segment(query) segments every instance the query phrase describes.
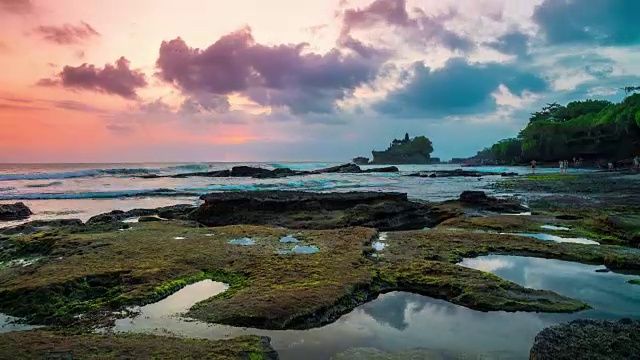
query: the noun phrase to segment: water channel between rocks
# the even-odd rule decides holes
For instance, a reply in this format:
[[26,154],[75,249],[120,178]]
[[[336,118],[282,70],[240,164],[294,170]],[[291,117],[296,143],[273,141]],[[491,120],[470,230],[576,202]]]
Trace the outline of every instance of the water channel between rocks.
[[140,317],[117,320],[114,330],[163,334],[170,333],[197,338],[224,339],[246,334],[266,335],[272,339],[272,344],[282,359],[330,359],[338,353],[355,348],[375,348],[388,352],[393,352],[416,348],[429,349],[429,353],[448,358],[528,359],[528,352],[537,333],[544,328],[556,323],[584,317],[610,318],[629,317],[640,318],[640,286],[625,283],[635,276],[595,272],[602,267],[552,260],[510,256],[485,256],[474,259],[465,259],[460,265],[495,273],[504,278],[528,287],[554,290],[561,294],[583,300],[595,309],[573,314],[561,314],[489,312],[475,311],[440,300],[404,292],[387,293],[368,303],[358,307],[335,322],[319,328],[300,331],[295,330],[277,331],[241,328],[203,323],[175,316],[197,302],[224,291],[227,285],[210,281],[205,281],[188,286],[160,302],[142,307]]

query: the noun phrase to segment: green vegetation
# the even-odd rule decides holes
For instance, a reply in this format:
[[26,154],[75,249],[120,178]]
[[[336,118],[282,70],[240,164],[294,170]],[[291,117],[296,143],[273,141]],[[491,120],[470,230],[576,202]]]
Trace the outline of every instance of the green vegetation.
[[135,334],[115,335],[81,334],[71,335],[47,331],[27,331],[0,334],[0,357],[11,354],[11,359],[81,359],[121,359],[125,358],[146,359],[205,359],[228,360],[244,359],[249,360],[278,359],[277,354],[271,347],[267,338],[255,336],[243,336],[228,340],[217,340],[219,341]]
[[373,157],[372,163],[398,164],[407,163],[428,163],[431,161],[430,155],[433,151],[433,147],[431,142],[426,136],[417,136],[412,139],[410,139],[408,134],[405,134],[405,138],[401,140],[394,139],[388,148],[384,151],[372,151]]
[[633,279],[631,280],[628,281],[629,284],[640,285],[640,279]]
[[[589,159],[625,159],[640,154],[640,94],[632,94],[617,104],[600,100],[589,100],[569,102],[565,107],[556,103],[549,104],[531,115],[529,123],[519,134],[517,138],[502,140],[491,147],[480,151],[475,158],[482,159],[492,159],[503,163],[524,162],[534,159],[540,161],[556,161],[560,159],[571,159],[575,157]],[[631,92],[638,89],[631,87]]]
[[[317,254],[280,255],[275,252],[283,246],[278,240],[289,230],[254,226],[231,226],[212,228],[195,228],[178,221],[139,223],[131,230],[96,233],[72,233],[56,232],[56,236],[44,234],[35,237],[53,239],[47,256],[35,266],[0,268],[0,312],[25,317],[32,322],[59,325],[95,325],[107,320],[112,311],[131,305],[155,301],[190,283],[204,279],[223,281],[231,285],[226,292],[195,305],[186,315],[206,322],[274,329],[315,327],[329,322],[380,293],[394,290],[415,292],[479,310],[570,312],[585,308],[585,304],[548,291],[527,289],[489,274],[456,265],[462,258],[492,253],[529,255],[591,263],[603,263],[614,269],[640,269],[640,250],[619,247],[548,243],[521,237],[439,229],[428,231],[392,232],[382,257],[374,258],[367,255],[377,231],[366,228],[351,228],[332,230],[307,230],[296,232],[295,236],[305,244],[318,246],[320,250]],[[256,241],[254,246],[230,245],[228,240],[248,236]],[[27,243],[37,241],[32,234],[4,241]]]

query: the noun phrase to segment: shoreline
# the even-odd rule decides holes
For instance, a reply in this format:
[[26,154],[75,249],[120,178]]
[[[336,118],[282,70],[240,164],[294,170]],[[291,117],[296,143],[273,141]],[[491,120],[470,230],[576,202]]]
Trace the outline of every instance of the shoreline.
[[[356,197],[351,200],[345,194],[327,193],[328,202],[321,197],[294,203],[295,192],[273,203],[261,201],[255,192],[238,193],[253,205],[238,203],[239,208],[224,208],[240,200],[224,193],[204,199],[224,212],[236,214],[213,227],[199,227],[204,217],[222,220],[216,213],[191,213],[192,207],[106,214],[84,224],[35,226],[25,235],[0,234],[4,262],[26,256],[42,256],[32,276],[15,267],[0,267],[4,280],[0,284],[0,312],[20,316],[31,315],[33,321],[70,329],[89,327],[114,321],[106,310],[156,301],[203,276],[196,276],[200,270],[214,271],[205,278],[230,283],[230,291],[193,306],[187,316],[212,323],[271,329],[307,329],[331,323],[357,306],[392,291],[407,291],[483,311],[523,311],[572,312],[587,308],[587,304],[544,290],[530,290],[496,277],[486,277],[482,271],[463,268],[456,264],[463,259],[492,254],[529,256],[605,265],[612,271],[640,271],[637,233],[627,223],[638,210],[631,184],[637,177],[627,177],[608,189],[602,186],[621,173],[604,171],[596,174],[574,173],[570,181],[555,174],[523,175],[495,182],[496,188],[511,193],[532,193],[541,190],[565,195],[543,197],[529,202],[530,216],[505,216],[504,211],[522,211],[517,203],[474,195],[437,203],[419,202],[393,197]],[[614,244],[619,246],[551,243],[516,236],[498,235],[492,232],[541,232],[540,226],[549,223],[572,228],[566,235],[596,238],[603,244]],[[383,257],[372,257],[378,251],[370,249],[386,225],[368,222],[368,216],[394,223],[418,216],[432,222],[414,222],[413,230],[400,228],[387,234],[389,246],[382,250]],[[311,255],[276,255],[283,246],[277,239],[293,233],[306,244],[317,246],[321,252]],[[76,288],[102,286],[99,298],[68,298],[57,292],[66,287]],[[46,287],[64,306],[52,312],[37,301]],[[159,221],[124,225],[121,221],[135,215],[144,216],[161,213]],[[135,259],[156,269],[161,258],[163,270],[152,277],[143,276],[144,270],[127,259]],[[256,238],[256,246],[228,245],[231,238]],[[406,214],[394,221],[390,215],[398,212],[398,206],[406,207]],[[289,273],[282,267],[293,266],[297,275],[283,278],[277,274]],[[610,191],[630,196],[610,200]],[[590,189],[590,199],[574,197]],[[280,310],[274,313],[270,303],[275,302]],[[579,201],[580,208],[566,207]],[[72,238],[75,246],[64,245]],[[271,227],[284,225],[292,230]],[[428,224],[431,231],[420,230]],[[39,285],[36,279],[48,279]],[[78,282],[78,276],[88,280]]]

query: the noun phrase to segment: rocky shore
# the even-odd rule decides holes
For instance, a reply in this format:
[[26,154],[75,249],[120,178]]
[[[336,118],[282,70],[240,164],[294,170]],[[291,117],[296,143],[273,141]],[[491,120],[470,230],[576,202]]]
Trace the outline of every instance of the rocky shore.
[[[204,322],[265,329],[306,329],[330,323],[356,307],[390,291],[406,291],[440,299],[472,309],[486,311],[580,312],[590,305],[548,290],[526,288],[491,274],[458,265],[461,259],[491,254],[528,256],[603,265],[612,271],[640,271],[640,250],[638,246],[638,205],[631,200],[637,179],[632,173],[599,175],[534,175],[505,179],[496,185],[520,197],[496,198],[479,191],[464,191],[458,199],[436,203],[410,200],[405,193],[354,192],[348,193],[319,193],[288,191],[258,191],[215,193],[202,196],[202,206],[180,205],[159,208],[108,212],[83,222],[79,220],[34,221],[0,230],[0,312],[52,328],[79,331],[107,326],[128,306],[153,303],[189,284],[206,279],[223,282],[230,286],[225,292],[194,305],[185,316]],[[504,233],[541,231],[542,224],[560,228],[571,236],[583,236],[598,241],[601,246],[544,241]],[[93,336],[69,338],[74,354],[82,354],[82,347],[109,342],[119,348],[137,348],[143,342],[160,346],[156,338],[117,337],[107,338]],[[0,342],[9,349],[19,343],[38,343],[38,349],[52,348],[67,336],[44,331],[0,335]],[[551,337],[543,333],[532,350],[532,359],[550,359],[557,346],[548,346]],[[238,349],[258,347],[264,358],[277,358],[263,338],[253,338],[236,344]],[[315,249],[311,254],[289,254],[291,246],[280,239],[292,238],[301,245]],[[586,346],[598,340],[585,332],[571,331],[578,339],[569,342]],[[387,245],[382,253],[371,245],[380,238],[383,230]],[[583,193],[589,180],[604,188],[599,192]],[[248,352],[230,353],[229,358],[246,358]],[[182,341],[165,343],[172,349],[181,349]],[[615,197],[605,186],[608,182],[618,192]],[[596,359],[599,349],[597,344],[592,347]],[[222,345],[211,343],[212,350]],[[530,189],[544,189],[543,194]]]
[[624,319],[617,321],[591,320],[578,320],[558,325],[545,329],[536,336],[535,342],[530,352],[530,360],[591,360],[595,359],[624,360],[636,359],[640,357],[640,322],[629,319]]
[[245,177],[261,179],[270,178],[280,178],[292,176],[300,176],[330,173],[350,173],[354,174],[365,173],[395,173],[399,171],[397,167],[391,166],[367,169],[363,169],[359,166],[355,164],[344,164],[336,166],[312,171],[307,171],[293,170],[289,168],[277,168],[272,170],[258,167],[244,166],[236,166],[229,170],[222,170],[206,172],[201,172],[185,173],[173,175],[162,176],[154,174],[146,175],[140,175],[141,178],[157,178],[166,177],[174,178],[205,177],[220,178],[229,177]]

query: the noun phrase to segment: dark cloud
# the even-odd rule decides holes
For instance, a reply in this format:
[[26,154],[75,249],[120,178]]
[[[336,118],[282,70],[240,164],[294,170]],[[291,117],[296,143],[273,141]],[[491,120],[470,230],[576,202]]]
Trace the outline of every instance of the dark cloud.
[[0,0],[0,12],[5,12],[17,14],[27,14],[33,12],[34,8],[33,4],[31,0]]
[[615,61],[612,59],[605,57],[594,52],[595,53],[590,53],[575,55],[562,56],[555,61],[556,66],[557,66],[569,69],[583,69],[585,73],[599,79],[605,79],[612,75],[614,71]]
[[616,46],[622,46],[640,44],[640,21],[637,20],[640,13],[640,1],[634,0],[584,0],[580,1],[560,0],[546,0],[536,7],[533,16],[534,22],[538,24],[548,43],[561,45],[565,44],[580,43]]
[[194,94],[186,98],[182,103],[179,112],[189,114],[208,113],[214,112],[217,113],[227,113],[230,109],[230,104],[227,96],[208,93],[201,92],[201,93]]
[[33,100],[31,99],[22,98],[4,97],[5,98],[0,98],[5,101],[23,104],[26,104],[33,103]]
[[109,131],[117,135],[129,135],[134,132],[134,128],[130,126],[117,124],[109,124],[105,126]]
[[480,114],[495,110],[496,106],[495,100],[492,95],[501,84],[507,87],[513,94],[520,95],[526,90],[534,92],[544,91],[547,87],[546,82],[537,75],[519,70],[511,65],[495,63],[483,64],[471,64],[461,58],[455,58],[448,61],[443,68],[433,69],[427,67],[422,63],[415,63],[410,72],[412,76],[407,86],[389,93],[385,99],[373,107],[383,113],[409,117],[433,116],[438,117],[454,115]]
[[519,31],[512,31],[498,37],[496,41],[486,44],[491,47],[505,54],[512,55],[522,56],[526,56],[528,51],[528,43],[530,36]]
[[36,111],[47,110],[46,108],[38,106],[27,106],[11,104],[4,104],[0,103],[0,110],[4,110],[23,111]]
[[63,26],[42,25],[33,30],[45,40],[60,45],[69,45],[81,43],[91,38],[100,36],[100,33],[95,30],[92,26],[82,21],[79,25],[64,24]]
[[39,80],[36,83],[37,86],[47,87],[51,87],[58,86],[60,83],[60,81],[56,79],[47,78],[43,78]]
[[411,42],[422,46],[436,44],[444,46],[452,50],[468,51],[474,47],[472,41],[446,28],[446,22],[456,17],[457,13],[453,10],[437,16],[429,16],[418,10],[412,17],[407,10],[406,0],[377,0],[365,8],[351,9],[345,10],[342,15],[342,23],[341,38],[350,36],[352,30],[361,29],[371,29],[381,24],[397,27],[406,30]]
[[107,64],[102,68],[98,68],[93,65],[85,64],[77,67],[69,66],[65,66],[61,72],[55,77],[51,79],[41,79],[36,84],[40,86],[55,86],[60,85],[66,88],[80,90],[88,90],[116,95],[120,96],[127,99],[137,99],[137,90],[147,86],[146,76],[140,70],[131,69],[129,61],[123,57],[116,61],[114,65]]
[[107,113],[107,111],[88,104],[87,104],[72,100],[60,100],[56,101],[47,101],[54,106],[61,109],[83,112],[103,114]]
[[[202,94],[211,94],[221,96],[237,93],[247,96],[261,105],[277,107],[282,106],[287,107],[296,113],[321,112],[325,113],[333,111],[336,101],[344,98],[359,86],[374,79],[382,61],[374,52],[366,53],[367,57],[356,54],[347,55],[335,49],[325,54],[305,53],[306,43],[267,46],[255,43],[249,27],[224,36],[204,50],[189,47],[181,38],[162,42],[157,63],[158,77],[164,81],[173,84],[206,108],[208,105],[202,103]],[[219,104],[219,98],[213,97],[215,104]]]

